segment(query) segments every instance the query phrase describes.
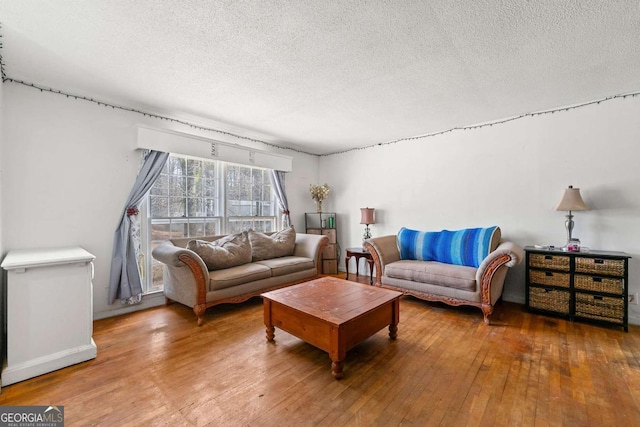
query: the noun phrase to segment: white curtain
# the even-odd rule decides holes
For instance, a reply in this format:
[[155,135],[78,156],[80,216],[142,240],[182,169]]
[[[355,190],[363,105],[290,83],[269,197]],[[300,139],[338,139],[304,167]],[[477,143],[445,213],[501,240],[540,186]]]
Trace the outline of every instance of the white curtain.
[[118,299],[124,303],[133,304],[141,302],[142,286],[139,265],[140,243],[140,230],[138,216],[140,203],[145,195],[159,176],[169,156],[169,153],[148,150],[143,153],[143,162],[133,187],[128,197],[120,223],[115,233],[109,287],[109,305]]
[[273,190],[275,192],[279,207],[282,214],[281,225],[282,223],[282,228],[288,228],[291,224],[290,215],[285,189],[285,172],[282,171],[270,170],[270,178]]

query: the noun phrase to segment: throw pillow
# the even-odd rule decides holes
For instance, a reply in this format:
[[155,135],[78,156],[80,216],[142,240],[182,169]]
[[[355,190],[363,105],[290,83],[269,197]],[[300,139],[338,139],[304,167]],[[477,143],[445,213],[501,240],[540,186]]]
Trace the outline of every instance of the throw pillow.
[[188,242],[187,248],[193,251],[200,256],[207,266],[208,270],[218,270],[244,264],[251,262],[251,246],[246,232],[236,234],[229,235],[211,242],[200,240],[192,240]]
[[257,261],[280,257],[293,255],[295,247],[295,241],[296,237],[294,228],[290,227],[269,235],[264,234],[253,230],[249,230],[248,234],[251,245],[252,257],[252,261]]
[[477,268],[491,251],[495,250],[501,238],[500,227],[495,226],[487,228],[481,228],[465,229],[453,231],[445,230],[438,232],[425,232],[403,228],[399,231],[397,239],[401,259],[412,260],[437,261],[450,264],[470,266]]

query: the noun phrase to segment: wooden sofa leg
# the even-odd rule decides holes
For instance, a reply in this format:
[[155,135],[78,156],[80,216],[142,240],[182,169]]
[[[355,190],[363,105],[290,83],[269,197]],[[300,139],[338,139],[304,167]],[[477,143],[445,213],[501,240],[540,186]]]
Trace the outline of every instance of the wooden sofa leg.
[[197,322],[198,326],[202,326],[204,321],[203,316],[206,309],[206,306],[203,304],[198,304],[193,307],[193,310],[197,317]]
[[484,303],[482,306],[482,310],[484,318],[484,322],[486,325],[490,325],[491,324],[489,316],[493,313],[493,306],[489,305],[484,305]]

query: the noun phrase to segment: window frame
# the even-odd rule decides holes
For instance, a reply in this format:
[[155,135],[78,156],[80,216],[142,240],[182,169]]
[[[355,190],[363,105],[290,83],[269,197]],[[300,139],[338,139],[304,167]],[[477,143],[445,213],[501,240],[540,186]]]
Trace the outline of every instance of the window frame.
[[[241,230],[232,226],[235,221],[243,224],[241,229],[252,228],[258,230],[264,229],[256,226],[256,222],[270,222],[273,231],[277,230],[280,225],[279,207],[268,174],[270,169],[253,166],[182,155],[172,153],[170,157],[184,158],[188,162],[189,160],[216,163],[217,201],[218,208],[215,216],[196,216],[192,217],[186,216],[188,208],[185,204],[185,216],[179,217],[160,217],[152,218],[151,211],[151,189],[145,196],[140,208],[141,240],[141,249],[144,259],[141,275],[143,290],[143,295],[162,292],[163,285],[153,285],[153,274],[155,261],[151,255],[153,245],[164,240],[152,241],[151,231],[154,224],[165,221],[169,224],[168,238],[174,238],[191,237],[195,238],[213,235],[224,235]],[[263,175],[263,181],[261,188],[268,186],[271,190],[270,201],[260,200],[261,203],[270,203],[273,215],[247,216],[228,216],[228,199],[227,167],[247,168],[252,170],[261,170]],[[196,234],[192,236],[189,224],[199,221],[216,223],[214,234]],[[180,224],[187,225],[187,236],[172,236],[171,224]],[[189,199],[188,190],[186,186],[184,199]],[[185,180],[190,179],[187,173]],[[187,165],[184,170],[189,170]],[[252,196],[251,202],[255,203]],[[252,225],[246,227],[247,223]],[[205,225],[202,230],[206,230]]]

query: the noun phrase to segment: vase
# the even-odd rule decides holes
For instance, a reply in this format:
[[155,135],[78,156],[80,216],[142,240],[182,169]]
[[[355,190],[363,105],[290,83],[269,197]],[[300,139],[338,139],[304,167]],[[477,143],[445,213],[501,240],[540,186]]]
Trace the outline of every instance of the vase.
[[317,213],[322,213],[322,200],[318,200],[316,201],[317,205]]

